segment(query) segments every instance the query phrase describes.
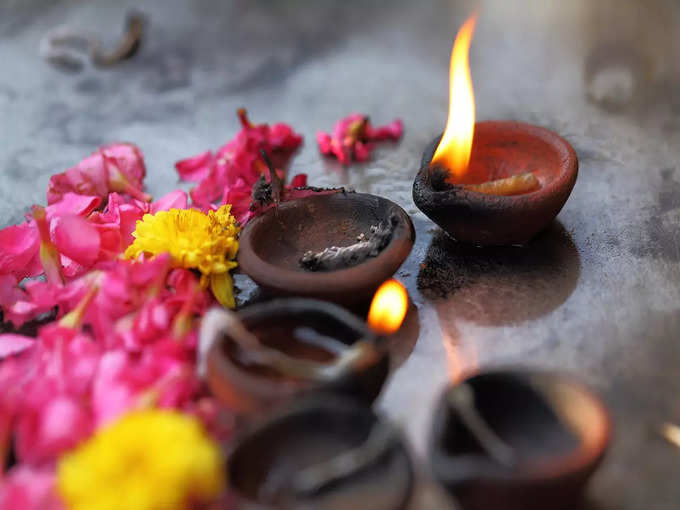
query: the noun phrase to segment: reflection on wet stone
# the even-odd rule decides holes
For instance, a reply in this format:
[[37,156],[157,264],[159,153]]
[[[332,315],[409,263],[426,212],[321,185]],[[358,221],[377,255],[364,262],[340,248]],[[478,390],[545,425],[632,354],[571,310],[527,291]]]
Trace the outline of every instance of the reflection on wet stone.
[[418,289],[429,299],[446,299],[447,306],[437,306],[438,312],[446,311],[460,318],[484,325],[501,325],[518,323],[544,315],[555,309],[567,299],[574,289],[580,273],[580,262],[578,252],[570,235],[559,222],[555,222],[526,246],[513,246],[481,248],[456,242],[440,231],[434,237],[417,278]]

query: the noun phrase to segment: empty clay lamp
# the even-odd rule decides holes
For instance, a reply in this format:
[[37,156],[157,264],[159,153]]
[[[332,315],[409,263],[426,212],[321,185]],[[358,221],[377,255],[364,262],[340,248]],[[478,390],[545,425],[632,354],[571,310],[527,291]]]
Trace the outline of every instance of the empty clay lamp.
[[[308,299],[292,298],[275,300],[245,308],[237,314],[221,309],[212,310],[204,319],[201,332],[201,348],[206,352],[206,376],[213,394],[231,409],[244,414],[262,410],[282,403],[296,396],[319,391],[336,392],[370,403],[377,397],[387,376],[389,367],[387,334],[397,330],[406,313],[407,301],[404,297],[403,309],[394,309],[388,317],[379,317],[372,328],[344,309],[331,303]],[[377,301],[390,300],[392,292],[388,292],[386,297]]]
[[304,400],[274,414],[244,433],[228,457],[228,475],[234,507],[245,510],[288,509],[339,510],[350,508],[354,510],[397,510],[405,508],[411,496],[414,476],[408,453],[399,434],[390,424],[379,419],[367,406],[332,395],[325,395],[309,400]]
[[578,164],[575,152],[568,142],[553,132],[537,126],[512,121],[491,121],[475,123],[474,99],[468,60],[468,52],[475,21],[474,16],[464,24],[456,38],[451,58],[450,81],[450,100],[447,126],[442,136],[435,139],[425,151],[413,188],[414,203],[431,219],[456,240],[479,245],[524,244],[553,220],[566,202],[576,181]]
[[603,457],[610,438],[610,419],[601,401],[587,388],[567,377],[546,372],[507,370],[482,373],[446,390],[436,411],[431,438],[431,461],[434,474],[466,510],[536,510],[572,508],[581,499],[584,487]]
[[278,295],[311,297],[348,305],[368,302],[379,285],[393,275],[409,255],[415,239],[415,232],[410,218],[402,208],[387,199],[369,194],[342,192],[303,198],[283,203],[249,222],[240,236],[239,263],[242,270],[269,294]]

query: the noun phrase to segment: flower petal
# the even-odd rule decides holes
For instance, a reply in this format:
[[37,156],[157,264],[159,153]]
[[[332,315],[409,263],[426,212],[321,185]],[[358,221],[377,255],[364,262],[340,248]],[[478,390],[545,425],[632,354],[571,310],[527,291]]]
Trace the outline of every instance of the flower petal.
[[287,186],[290,188],[294,188],[303,187],[307,186],[307,174],[296,174],[292,179],[289,185]]
[[206,178],[215,159],[211,151],[206,151],[195,156],[176,162],[175,167],[181,179],[187,181],[197,182]]
[[77,263],[87,267],[91,266],[99,257],[101,241],[99,233],[96,227],[83,218],[76,216],[65,216],[54,219],[51,225],[51,237],[53,242],[59,251],[61,253]]
[[70,192],[66,192],[60,200],[45,208],[47,219],[51,220],[56,217],[68,215],[87,216],[101,204],[102,198],[98,196],[82,195]]
[[235,308],[235,301],[233,291],[233,280],[231,276],[228,272],[210,275],[210,286],[213,294],[217,301],[223,306],[229,308]]
[[151,204],[150,210],[152,214],[154,214],[159,211],[166,211],[174,208],[177,209],[186,209],[188,204],[188,197],[186,192],[182,190],[176,190],[167,194]]
[[34,345],[36,339],[26,336],[17,334],[8,333],[4,334],[0,334],[0,361],[8,356],[20,353]]
[[28,222],[17,225],[10,226],[0,230],[0,272],[7,274],[7,273],[15,275],[20,280],[29,276],[36,276],[42,272],[42,267],[38,256],[39,254],[40,239],[39,234],[34,222]]

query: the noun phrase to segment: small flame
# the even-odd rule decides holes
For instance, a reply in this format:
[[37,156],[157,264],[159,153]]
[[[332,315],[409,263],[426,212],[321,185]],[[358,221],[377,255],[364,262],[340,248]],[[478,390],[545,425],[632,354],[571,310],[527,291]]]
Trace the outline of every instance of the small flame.
[[471,153],[475,119],[475,105],[468,55],[477,15],[473,14],[463,25],[456,36],[451,55],[450,66],[450,90],[448,119],[444,133],[432,159],[432,163],[440,165],[447,169],[453,179],[458,179],[466,173]]
[[379,334],[387,335],[392,334],[399,330],[407,311],[408,305],[408,296],[406,290],[402,284],[396,280],[392,279],[385,282],[379,287],[374,296],[371,304],[367,320],[369,327]]

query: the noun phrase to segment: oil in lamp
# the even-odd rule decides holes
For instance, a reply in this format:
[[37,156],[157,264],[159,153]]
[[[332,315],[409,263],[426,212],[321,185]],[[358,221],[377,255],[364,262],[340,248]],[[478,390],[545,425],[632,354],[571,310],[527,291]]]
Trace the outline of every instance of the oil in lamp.
[[210,310],[202,322],[200,345],[201,356],[205,361],[205,374],[213,394],[226,405],[240,414],[250,414],[285,402],[297,396],[322,391],[340,393],[370,403],[378,396],[389,370],[390,335],[399,329],[407,311],[408,301],[405,289],[398,283],[387,282],[376,294],[369,313],[368,324],[339,306],[328,302],[301,298],[278,299],[250,306],[236,313],[221,309]]
[[455,40],[451,56],[449,112],[445,132],[426,148],[413,187],[413,198],[417,206],[446,232],[458,241],[481,245],[524,244],[551,222],[559,212],[568,198],[576,181],[578,164],[575,152],[568,142],[556,134],[541,127],[510,121],[488,121],[475,123],[475,107],[468,58],[468,52],[476,20],[474,15],[464,23]]
[[602,460],[610,439],[611,425],[608,413],[599,398],[582,384],[565,375],[549,372],[519,369],[501,369],[481,373],[446,389],[435,412],[430,441],[431,464],[434,475],[458,501],[464,510],[535,510],[576,508],[588,480]]

